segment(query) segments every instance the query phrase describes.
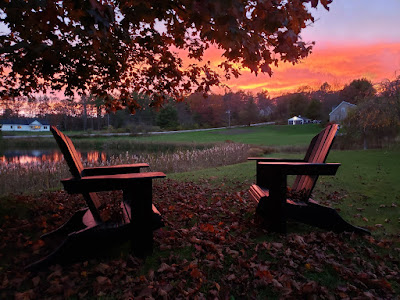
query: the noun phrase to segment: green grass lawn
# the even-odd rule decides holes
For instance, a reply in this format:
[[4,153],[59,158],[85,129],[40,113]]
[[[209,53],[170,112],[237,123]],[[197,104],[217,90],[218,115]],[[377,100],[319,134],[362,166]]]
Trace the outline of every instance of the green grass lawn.
[[224,142],[229,141],[233,142],[265,146],[307,146],[314,135],[322,129],[319,125],[311,124],[301,126],[274,125],[251,127],[246,127],[226,129],[218,129],[205,131],[191,132],[178,132],[174,133],[137,136],[90,137],[90,138],[71,132],[65,133],[71,136],[75,143],[94,143],[98,145],[104,143],[108,143],[112,142],[121,144],[128,143],[135,141],[142,143],[165,143],[188,144],[196,143],[197,144],[206,144]]
[[178,146],[182,145],[203,144],[209,144],[224,142],[232,142],[256,145],[256,146],[285,147],[303,148],[307,146],[314,135],[318,133],[321,129],[320,125],[311,124],[300,126],[285,126],[281,125],[271,126],[249,127],[225,129],[219,129],[207,131],[191,132],[180,132],[165,134],[149,135],[145,136],[97,137],[88,138],[83,136],[72,136],[72,140],[79,146],[81,145],[87,148],[91,145],[97,149],[108,148],[114,148],[117,144],[119,149],[134,148],[135,144],[148,145],[166,144]]
[[[319,125],[311,124],[300,126],[273,125],[266,126],[223,129],[195,132],[179,132],[167,134],[162,134],[142,136],[111,136],[104,137],[100,136],[94,137],[87,137],[81,132],[65,132],[73,141],[77,147],[82,147],[86,149],[109,149],[114,148],[127,150],[131,148],[136,149],[135,144],[145,145],[147,144],[165,144],[174,145],[178,147],[182,144],[186,146],[192,144],[209,144],[229,141],[262,146],[283,146],[306,147],[309,143],[312,137],[322,129]],[[24,148],[28,143],[32,147],[55,146],[55,142],[51,140],[40,140],[29,138],[25,139],[5,139],[2,141],[3,147],[14,148]],[[22,135],[22,133],[17,134]]]
[[[321,126],[314,124],[309,124],[300,126],[275,125],[222,129],[194,132],[181,132],[143,136],[136,136],[133,138],[142,141],[161,142],[201,143],[207,143],[231,141],[241,143],[269,146],[294,145],[307,145],[313,136],[321,130]],[[3,135],[50,135],[50,132],[3,132]],[[93,137],[88,138],[83,135],[89,132],[77,131],[66,131],[65,134],[74,137],[80,137],[80,139],[93,139]],[[113,139],[121,142],[132,139],[132,137],[96,137],[99,141]],[[92,133],[107,133],[100,131],[93,131]]]
[[36,132],[26,131],[0,131],[0,134],[4,136],[29,136],[46,135],[51,135],[51,132],[49,131],[40,131]]
[[221,142],[230,141],[249,144],[268,146],[295,145],[308,145],[312,137],[321,130],[320,126],[313,124],[298,126],[274,125],[255,127],[247,127],[194,132],[187,132],[168,134],[163,134],[140,137],[136,137],[141,140],[165,142],[193,142],[200,143]]
[[[367,224],[374,227],[377,224],[381,224],[384,231],[396,234],[400,233],[400,187],[398,183],[400,176],[400,149],[387,150],[383,149],[381,150],[351,151],[333,151],[328,158],[332,162],[338,162],[343,163],[336,176],[329,178],[321,178],[321,186],[316,190],[320,193],[329,192],[336,190],[342,194],[343,198],[338,204],[338,207],[342,209],[344,217],[355,218],[355,222],[359,225]],[[326,191],[322,191],[325,187]]]
[[[334,207],[340,209],[343,217],[355,225],[372,227],[379,235],[387,233],[395,234],[400,232],[400,187],[398,183],[400,175],[400,149],[386,150],[346,151],[331,151],[328,157],[328,162],[338,162],[342,164],[335,176],[320,176],[314,191],[315,200],[330,204]],[[248,186],[255,181],[255,161],[234,165],[177,174],[169,174],[168,178],[184,181],[190,180],[199,182],[204,181],[230,189],[238,189]],[[277,153],[269,156],[280,157],[289,157],[302,158],[303,154],[281,154]],[[290,177],[289,182],[294,179]]]

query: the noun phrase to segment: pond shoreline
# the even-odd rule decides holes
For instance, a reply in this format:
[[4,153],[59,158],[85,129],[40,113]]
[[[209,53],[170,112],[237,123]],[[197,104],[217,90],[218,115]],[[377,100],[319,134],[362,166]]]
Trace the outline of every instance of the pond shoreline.
[[[223,129],[229,129],[236,128],[249,127],[269,125],[274,125],[276,122],[265,122],[261,123],[246,125],[239,125],[227,127],[210,128],[202,129],[181,130],[177,131],[162,131],[142,133],[107,133],[79,134],[79,136],[86,137],[105,137],[120,136],[143,135],[147,135],[170,134],[177,133],[192,132],[196,132],[216,130]],[[3,139],[26,138],[33,138],[50,137],[54,136],[47,134],[41,135],[3,135],[2,137]],[[70,136],[74,136],[72,133]]]

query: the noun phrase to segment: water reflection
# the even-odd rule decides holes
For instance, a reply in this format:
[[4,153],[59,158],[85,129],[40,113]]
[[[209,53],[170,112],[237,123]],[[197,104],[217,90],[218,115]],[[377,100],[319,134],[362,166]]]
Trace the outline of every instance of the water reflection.
[[[27,164],[40,164],[44,162],[59,162],[64,160],[63,156],[61,152],[56,150],[13,150],[9,151],[5,151],[0,157],[0,164],[6,165],[9,164],[18,164],[22,165]],[[106,153],[99,151],[95,151],[81,152],[77,151],[79,156],[82,161],[95,162],[101,163],[106,161],[108,157]]]

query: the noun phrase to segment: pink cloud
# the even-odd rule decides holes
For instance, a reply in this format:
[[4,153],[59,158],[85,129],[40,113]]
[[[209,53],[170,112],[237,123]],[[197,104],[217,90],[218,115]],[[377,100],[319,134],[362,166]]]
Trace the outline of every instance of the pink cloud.
[[[272,77],[260,73],[257,77],[248,70],[243,70],[242,74],[239,78],[224,82],[233,90],[247,90],[253,92],[258,92],[264,90],[268,90],[272,96],[297,90],[299,87],[307,85],[313,88],[316,88],[326,81],[332,85],[339,88],[355,79],[364,77],[370,80],[374,83],[378,83],[384,79],[388,78],[393,79],[396,71],[400,72],[400,43],[378,43],[380,44],[338,45],[326,45],[319,48],[316,46],[312,54],[306,59],[299,64],[295,65],[285,63],[281,63],[278,67],[273,69],[274,73]],[[221,51],[217,49],[209,49],[204,60],[210,60],[215,67],[221,62]],[[214,92],[221,92],[218,89]]]

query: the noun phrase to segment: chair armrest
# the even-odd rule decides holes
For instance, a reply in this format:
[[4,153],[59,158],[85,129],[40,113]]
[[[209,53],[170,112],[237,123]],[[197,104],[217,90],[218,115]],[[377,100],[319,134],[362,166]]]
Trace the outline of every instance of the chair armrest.
[[276,174],[289,175],[335,175],[341,163],[318,163],[296,162],[259,162],[257,172],[266,172],[272,175]]
[[143,168],[149,167],[149,165],[145,163],[139,163],[137,164],[129,164],[110,166],[95,167],[85,168],[82,172],[82,176],[84,177],[89,176],[110,175],[124,174],[131,173],[136,173],[140,172],[140,169]]
[[135,184],[139,184],[146,180],[150,180],[158,178],[163,178],[167,176],[161,172],[147,172],[145,173],[134,173],[113,175],[95,176],[91,176],[79,178],[70,178],[62,180],[61,181],[66,191],[71,194],[80,193],[85,193],[105,191],[122,190],[134,188]]
[[258,164],[258,162],[304,162],[304,160],[302,159],[293,159],[287,158],[289,159],[279,158],[275,158],[257,157],[248,157],[247,160],[256,160]]

